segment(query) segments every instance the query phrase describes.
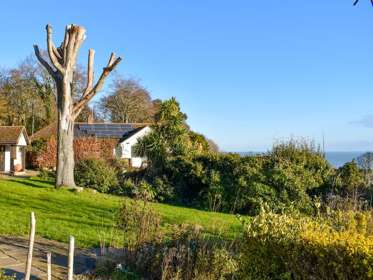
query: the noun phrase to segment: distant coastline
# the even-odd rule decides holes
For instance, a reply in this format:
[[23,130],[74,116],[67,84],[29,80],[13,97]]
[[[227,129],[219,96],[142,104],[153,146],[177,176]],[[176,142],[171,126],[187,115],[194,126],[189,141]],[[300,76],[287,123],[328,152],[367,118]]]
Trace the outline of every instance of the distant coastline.
[[[347,152],[339,151],[341,152],[335,151],[331,151],[333,152],[326,152],[325,154],[327,159],[331,165],[337,168],[342,166],[346,163],[358,158],[360,156],[364,154],[366,152],[359,151],[351,152]],[[242,156],[253,155],[265,153],[263,152],[236,152]]]

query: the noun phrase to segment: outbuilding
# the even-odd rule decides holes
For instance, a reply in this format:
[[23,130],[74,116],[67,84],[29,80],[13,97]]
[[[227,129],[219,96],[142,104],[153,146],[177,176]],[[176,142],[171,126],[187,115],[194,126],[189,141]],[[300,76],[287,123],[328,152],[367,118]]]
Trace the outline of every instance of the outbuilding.
[[0,173],[8,173],[12,174],[23,173],[25,170],[26,148],[29,143],[29,139],[25,127],[21,126],[0,126]]

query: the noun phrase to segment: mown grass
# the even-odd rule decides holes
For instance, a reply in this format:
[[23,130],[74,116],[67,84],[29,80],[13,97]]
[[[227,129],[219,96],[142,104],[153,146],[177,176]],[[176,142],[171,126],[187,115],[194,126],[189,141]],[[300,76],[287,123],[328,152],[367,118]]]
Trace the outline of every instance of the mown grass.
[[[0,234],[21,236],[28,233],[29,216],[31,211],[35,212],[37,223],[37,235],[49,239],[66,242],[71,234],[75,236],[78,247],[96,247],[100,244],[100,240],[112,238],[119,242],[123,239],[123,235],[114,230],[116,212],[120,206],[127,198],[85,191],[78,193],[63,189],[56,190],[51,183],[37,178],[22,179],[17,178],[0,179]],[[220,235],[230,238],[236,236],[240,231],[240,224],[234,215],[215,213],[157,203],[151,203],[152,207],[162,216],[162,230],[169,231],[173,225],[186,224],[196,224],[201,226],[209,235]]]

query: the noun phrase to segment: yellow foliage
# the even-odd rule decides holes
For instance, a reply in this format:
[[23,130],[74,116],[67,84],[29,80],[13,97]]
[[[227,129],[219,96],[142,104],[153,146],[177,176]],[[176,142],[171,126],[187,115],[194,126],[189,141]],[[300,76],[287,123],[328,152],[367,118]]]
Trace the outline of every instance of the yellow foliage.
[[241,268],[242,277],[249,279],[373,279],[373,252],[372,213],[366,212],[335,212],[323,217],[306,217],[298,215],[278,215],[264,211],[250,222],[245,223],[245,235],[242,245],[243,250]]

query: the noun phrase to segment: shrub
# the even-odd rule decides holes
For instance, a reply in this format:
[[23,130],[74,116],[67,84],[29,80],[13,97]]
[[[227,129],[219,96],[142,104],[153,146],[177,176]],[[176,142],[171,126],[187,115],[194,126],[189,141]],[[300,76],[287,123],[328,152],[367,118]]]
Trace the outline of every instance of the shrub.
[[87,159],[81,161],[76,164],[75,169],[75,177],[76,183],[80,186],[95,189],[100,192],[106,193],[111,190],[116,188],[118,184],[117,175],[114,168],[109,165],[106,161],[98,159]]
[[36,153],[35,161],[35,165],[39,168],[52,169],[56,167],[57,149],[57,143],[56,138],[52,137],[47,141],[45,141],[45,142]]
[[99,139],[92,137],[86,137],[84,138],[80,138],[74,139],[74,156],[76,161],[95,158],[100,159],[111,160],[113,157],[113,150],[118,140],[112,139]]
[[175,226],[170,237],[160,239],[159,235],[154,239],[150,238],[144,242],[137,242],[123,249],[120,254],[107,255],[103,258],[108,262],[121,267],[126,271],[130,271],[138,275],[142,276],[141,279],[162,279],[166,280],[183,279],[187,280],[192,279],[208,280],[223,279],[233,279],[238,269],[238,263],[234,253],[229,248],[226,243],[213,240],[205,239],[200,230],[200,227],[194,227],[185,225]]
[[131,170],[131,167],[128,160],[124,159],[113,158],[109,161],[111,166],[113,166],[118,174],[119,177],[127,172],[129,171],[127,170]]
[[[192,226],[186,225],[174,226],[167,235],[160,230],[161,222],[161,218],[151,207],[148,203],[138,200],[133,200],[124,202],[118,213],[117,222],[118,226],[124,233],[126,247],[119,251],[107,254],[98,261],[104,264],[98,267],[110,268],[110,272],[120,267],[122,271],[133,273],[140,276],[139,279],[221,279],[232,279],[238,268],[237,258],[233,252],[231,244],[217,238],[209,239],[203,235],[201,226]],[[112,273],[106,272],[106,276]]]
[[118,187],[114,190],[114,194],[127,196],[129,197],[133,197],[135,192],[136,185],[132,179],[130,178],[123,178],[123,179],[119,181]]
[[152,201],[155,199],[156,195],[156,191],[153,186],[146,181],[144,180],[139,180],[141,181],[135,183],[133,179],[129,178],[123,178],[116,189],[114,191],[115,194],[124,195],[132,198],[141,200],[146,201]]
[[[80,138],[74,139],[74,157],[76,162],[83,160],[96,158],[97,159],[104,159],[108,161],[113,159],[113,150],[117,142],[115,139],[98,139],[91,137],[84,138]],[[32,165],[39,168],[45,168],[52,169],[56,167],[57,151],[57,142],[56,137],[51,137],[47,140],[34,140],[34,142],[30,157],[32,162]]]
[[245,234],[242,244],[242,255],[240,267],[240,275],[252,279],[373,279],[373,251],[372,218],[370,213],[350,213],[337,212],[326,217],[312,218],[293,214],[289,215],[285,214],[280,215],[262,210],[259,216],[245,223]]
[[39,177],[44,180],[50,181],[54,181],[56,177],[56,173],[54,171],[46,169],[41,169],[39,172]]
[[261,202],[266,202],[273,211],[280,212],[290,207],[296,208],[306,213],[312,213],[312,202],[311,195],[313,191],[322,187],[328,183],[333,170],[321,152],[311,142],[290,140],[292,141],[286,142],[275,145],[272,151],[265,154],[241,157],[237,154],[209,153],[185,156],[181,155],[168,158],[163,164],[162,172],[153,171],[147,180],[152,183],[156,191],[164,189],[163,185],[167,187],[166,195],[161,195],[157,192],[157,198],[165,196],[167,201],[173,199],[178,203],[209,210],[254,215],[258,214]]
[[145,201],[134,200],[130,201],[125,201],[120,209],[118,213],[117,222],[118,227],[123,231],[125,235],[126,243],[132,246],[149,242],[153,241],[159,237],[160,221],[160,216],[152,209],[148,205]]
[[152,185],[154,189],[155,193],[155,197],[156,201],[168,201],[172,200],[175,196],[174,189],[170,183],[168,181],[166,176],[156,176],[152,182]]

